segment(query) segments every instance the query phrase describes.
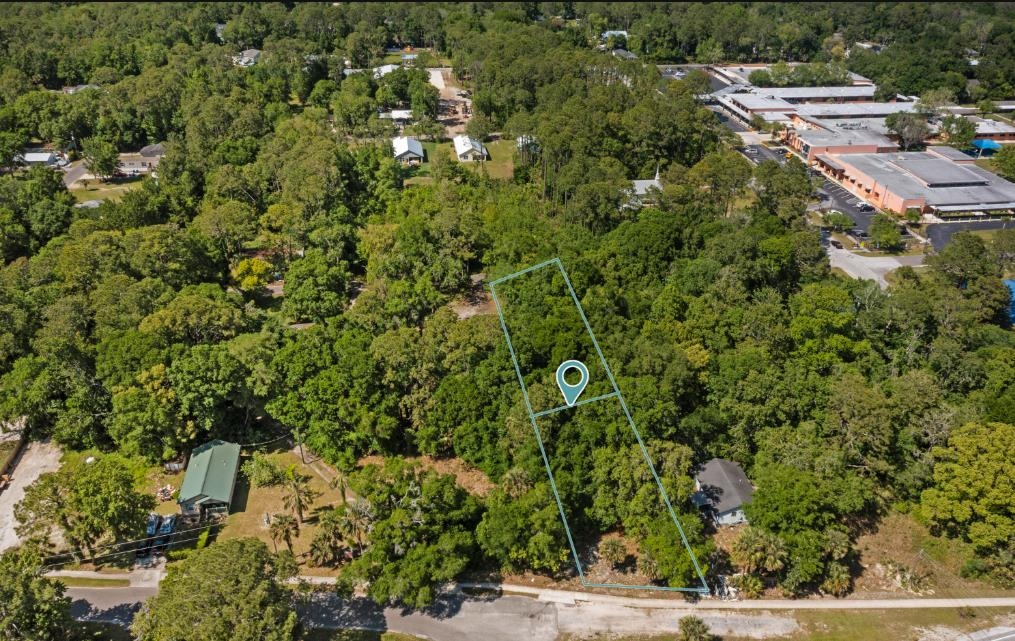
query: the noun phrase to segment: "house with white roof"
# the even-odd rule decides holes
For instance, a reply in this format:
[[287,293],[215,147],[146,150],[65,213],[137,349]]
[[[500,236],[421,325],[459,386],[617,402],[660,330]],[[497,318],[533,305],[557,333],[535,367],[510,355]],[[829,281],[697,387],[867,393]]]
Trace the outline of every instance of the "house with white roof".
[[422,144],[417,139],[409,137],[397,137],[392,139],[393,155],[396,160],[408,165],[421,163],[424,159],[425,154]]
[[487,149],[481,142],[460,133],[453,138],[453,142],[456,154],[459,160],[465,162],[479,160],[486,160],[489,156]]
[[388,64],[373,68],[373,74],[375,79],[379,79],[384,76],[400,68],[400,65],[392,64]]
[[261,51],[257,49],[248,49],[243,51],[238,55],[232,57],[232,61],[235,66],[248,67],[255,65],[258,61],[261,55]]

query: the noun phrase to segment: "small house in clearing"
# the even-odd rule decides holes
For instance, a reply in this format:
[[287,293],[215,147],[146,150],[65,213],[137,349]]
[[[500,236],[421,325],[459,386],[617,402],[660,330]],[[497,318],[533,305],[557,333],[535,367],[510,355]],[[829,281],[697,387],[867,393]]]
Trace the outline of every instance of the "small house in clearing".
[[453,137],[453,142],[457,158],[461,161],[465,162],[479,160],[484,160],[488,159],[488,152],[486,147],[479,141],[465,135],[460,134]]
[[696,491],[691,500],[700,507],[708,508],[717,525],[733,525],[748,521],[742,508],[752,497],[754,489],[739,464],[725,459],[713,458],[700,467],[695,476]]
[[392,139],[393,154],[395,159],[404,164],[408,165],[421,163],[424,159],[424,149],[421,143],[417,139],[409,137],[397,137]]
[[213,440],[198,447],[192,451],[178,500],[182,513],[187,516],[197,516],[203,519],[212,514],[226,514],[230,508],[240,459],[240,445],[219,440]]

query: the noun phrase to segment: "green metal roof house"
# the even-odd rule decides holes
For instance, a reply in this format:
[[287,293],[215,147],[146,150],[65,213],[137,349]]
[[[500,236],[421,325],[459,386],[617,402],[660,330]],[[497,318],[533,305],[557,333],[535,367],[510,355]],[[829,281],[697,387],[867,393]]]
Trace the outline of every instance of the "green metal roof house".
[[211,512],[227,512],[230,506],[239,465],[240,453],[240,445],[219,440],[214,440],[200,446],[192,451],[180,492],[178,502],[184,515],[197,515],[204,516]]

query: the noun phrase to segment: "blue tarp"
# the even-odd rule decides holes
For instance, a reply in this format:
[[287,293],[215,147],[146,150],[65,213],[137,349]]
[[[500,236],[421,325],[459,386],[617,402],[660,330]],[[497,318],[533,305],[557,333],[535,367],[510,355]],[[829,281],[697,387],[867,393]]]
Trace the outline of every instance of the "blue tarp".
[[987,139],[978,139],[972,141],[972,145],[978,149],[983,150],[999,150],[1001,147],[1001,145],[995,141]]
[[1008,287],[1011,293],[1012,301],[1009,308],[1009,315],[1011,320],[1014,325],[1015,323],[1015,280],[1003,280],[1004,284]]

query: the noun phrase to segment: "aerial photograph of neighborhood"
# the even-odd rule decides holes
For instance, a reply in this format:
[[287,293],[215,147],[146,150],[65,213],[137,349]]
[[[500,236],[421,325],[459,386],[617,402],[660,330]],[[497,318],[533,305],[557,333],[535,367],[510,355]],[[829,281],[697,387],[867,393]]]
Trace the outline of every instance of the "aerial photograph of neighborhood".
[[0,2],[0,641],[1015,641],[1015,2],[294,2]]

